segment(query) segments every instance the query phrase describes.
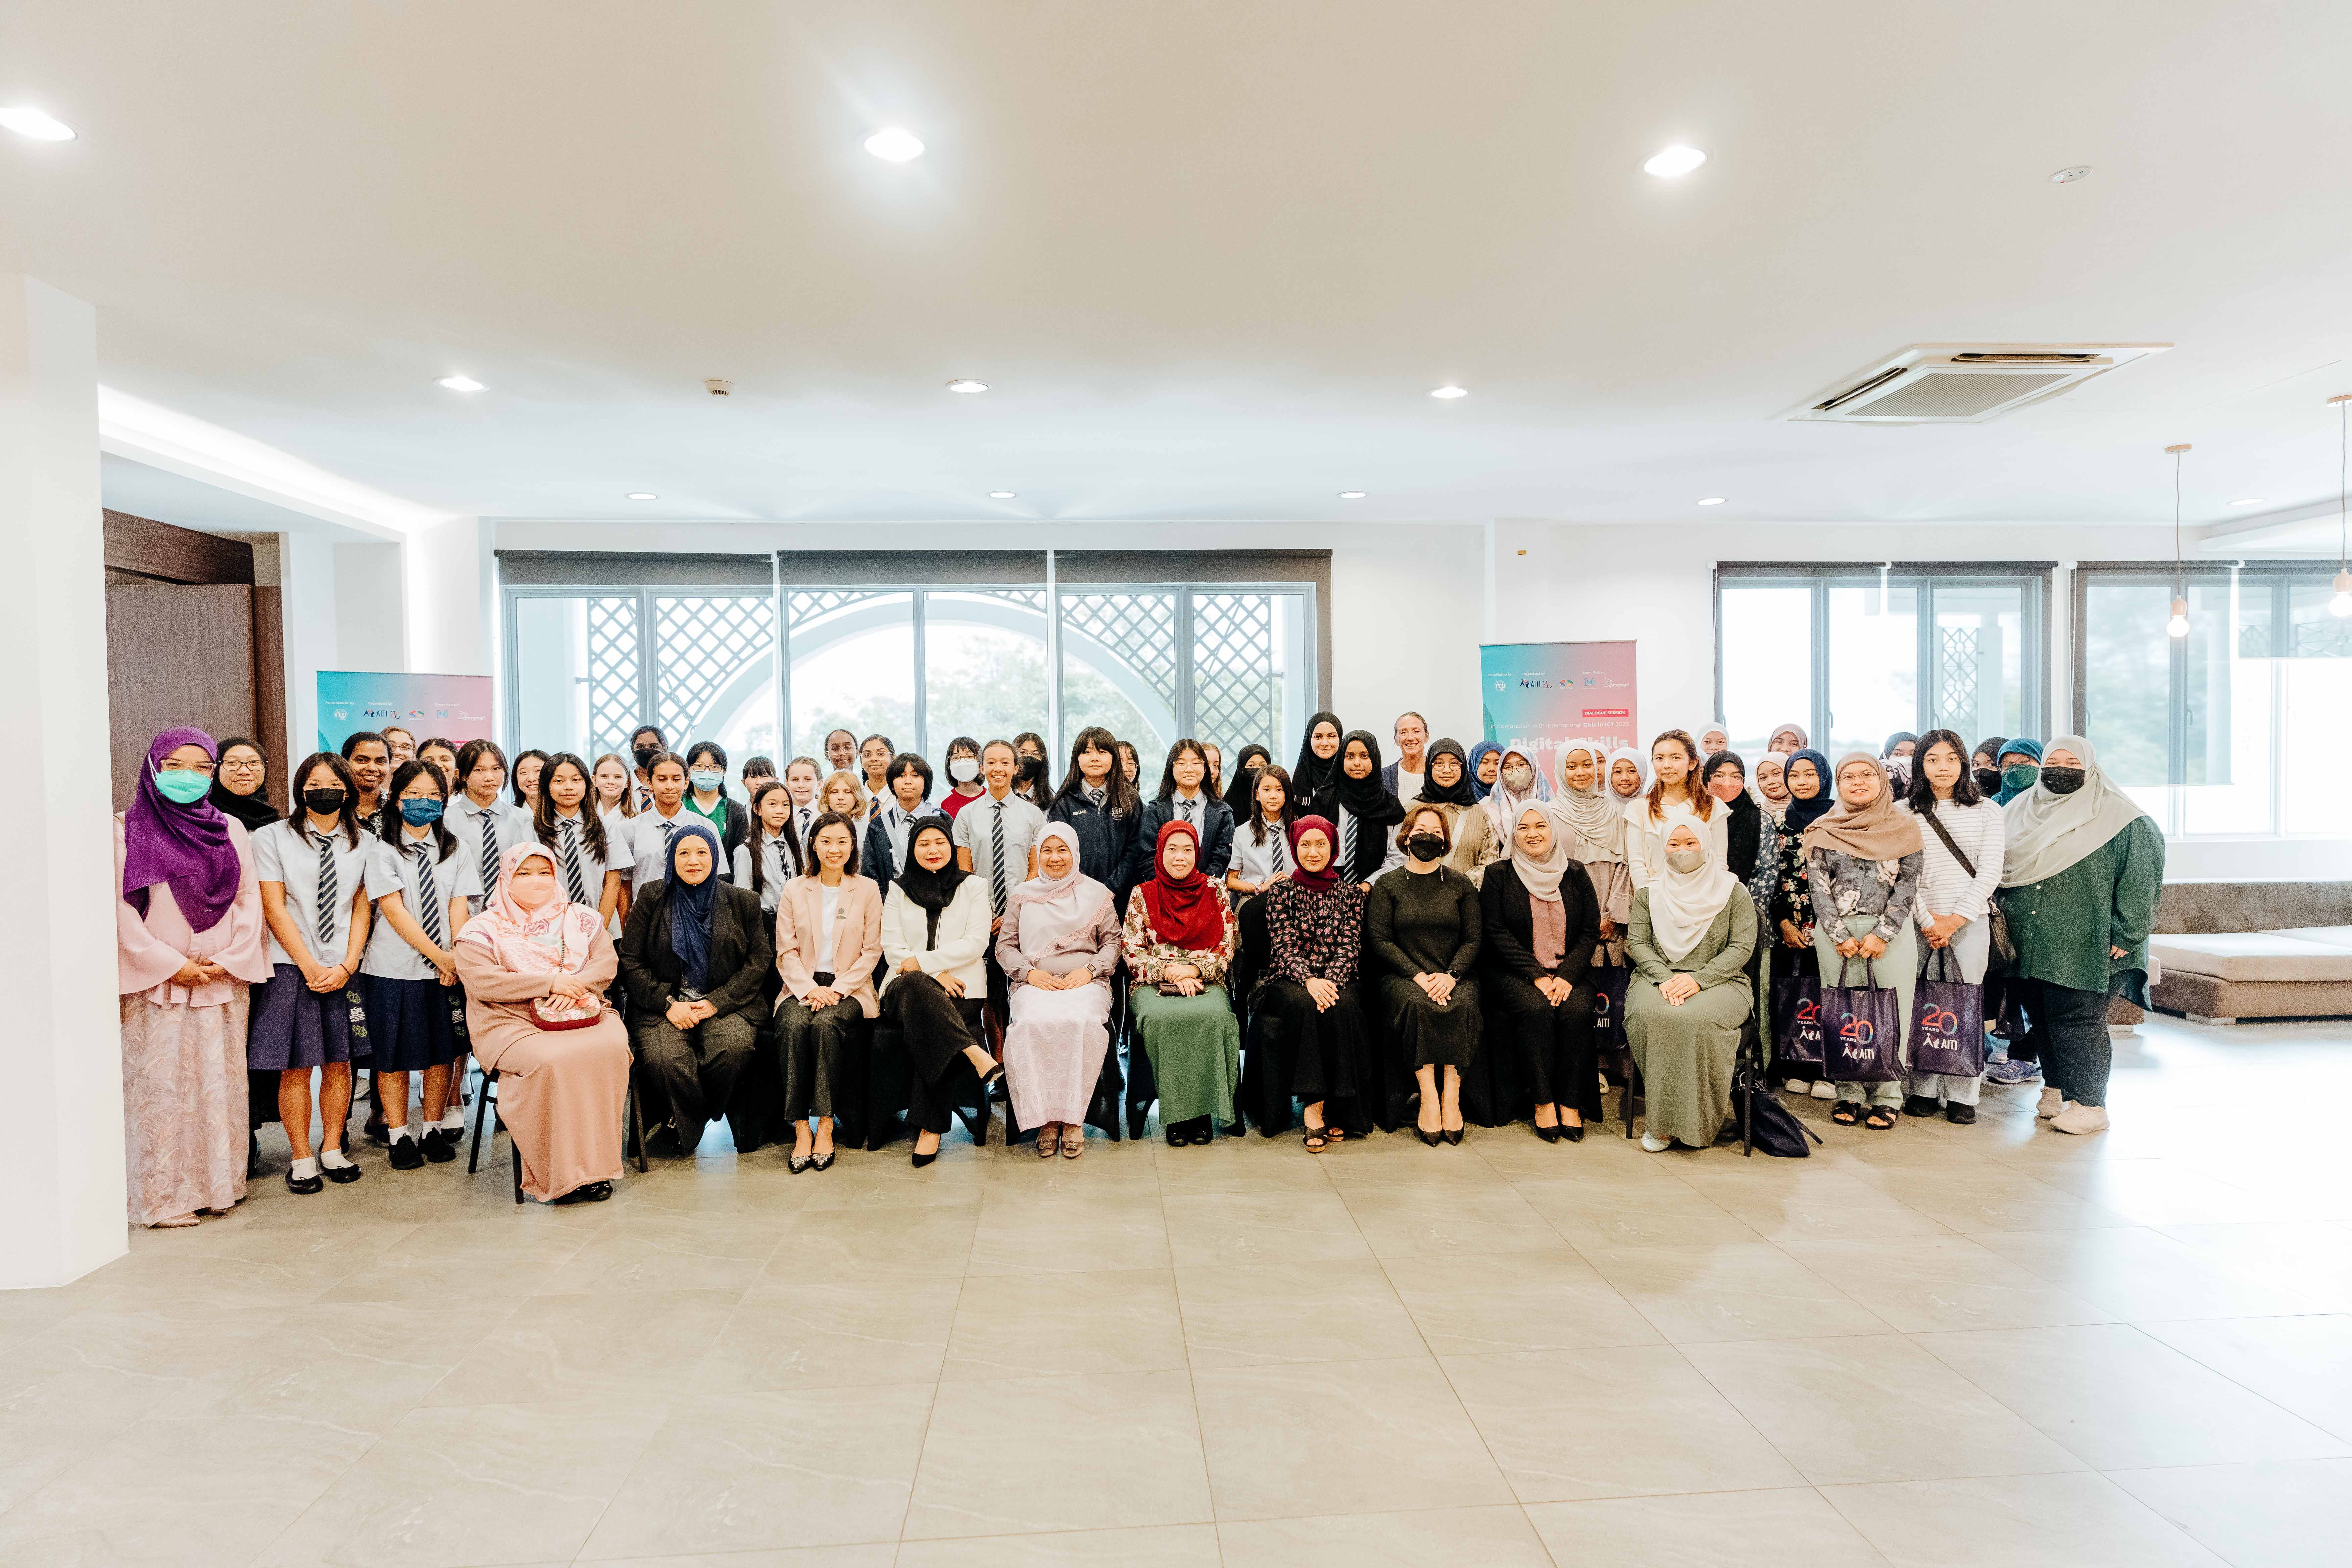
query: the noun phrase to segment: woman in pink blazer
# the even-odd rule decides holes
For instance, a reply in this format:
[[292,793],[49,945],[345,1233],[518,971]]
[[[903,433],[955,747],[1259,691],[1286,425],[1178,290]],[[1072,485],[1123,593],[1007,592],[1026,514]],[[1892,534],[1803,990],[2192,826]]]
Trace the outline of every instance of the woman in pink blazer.
[[814,869],[787,882],[776,907],[776,960],[782,984],[776,1009],[787,1114],[793,1124],[793,1149],[787,1163],[793,1174],[833,1165],[836,1098],[851,1069],[853,1044],[861,1042],[879,1008],[872,976],[881,954],[881,899],[874,881],[858,874],[856,831],[847,816],[829,811],[815,819],[808,836]]

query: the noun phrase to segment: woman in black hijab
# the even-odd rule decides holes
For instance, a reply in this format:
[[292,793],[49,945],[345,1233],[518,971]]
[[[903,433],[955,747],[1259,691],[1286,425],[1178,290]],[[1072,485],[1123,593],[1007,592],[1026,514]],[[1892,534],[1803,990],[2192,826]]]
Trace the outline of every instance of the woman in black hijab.
[[1242,748],[1236,756],[1232,785],[1223,795],[1234,809],[1237,825],[1245,825],[1243,819],[1252,817],[1255,809],[1255,795],[1257,773],[1272,762],[1268,748],[1252,742]]
[[251,833],[281,819],[282,815],[268,800],[266,789],[268,762],[259,742],[247,737],[233,737],[220,742],[217,765],[206,799],[216,808],[242,824]]
[[1379,874],[1393,851],[1401,864],[1403,853],[1390,841],[1392,829],[1404,819],[1404,809],[1396,795],[1382,785],[1381,752],[1376,737],[1366,731],[1348,731],[1341,740],[1339,773],[1330,798],[1338,810],[1331,816],[1341,838],[1338,857],[1342,875],[1360,884],[1368,884]]
[[1701,768],[1701,786],[1728,808],[1726,857],[1726,867],[1744,883],[1751,882],[1758,866],[1763,815],[1747,787],[1745,763],[1738,753],[1726,749],[1708,757]]
[[1334,712],[1319,711],[1309,720],[1292,775],[1292,797],[1301,815],[1319,815],[1337,820],[1333,810],[1339,773],[1339,755],[1345,730]]
[[909,1064],[908,1120],[917,1135],[911,1163],[919,1169],[934,1163],[958,1093],[948,1076],[960,1060],[967,1062],[978,1086],[966,1085],[964,1095],[985,1106],[989,1089],[1003,1076],[1003,1068],[982,1046],[982,1006],[987,989],[982,958],[990,936],[991,911],[984,881],[956,864],[950,821],[940,815],[919,817],[909,833],[906,868],[888,889],[881,924],[886,977],[879,999],[881,1018],[898,1029]]

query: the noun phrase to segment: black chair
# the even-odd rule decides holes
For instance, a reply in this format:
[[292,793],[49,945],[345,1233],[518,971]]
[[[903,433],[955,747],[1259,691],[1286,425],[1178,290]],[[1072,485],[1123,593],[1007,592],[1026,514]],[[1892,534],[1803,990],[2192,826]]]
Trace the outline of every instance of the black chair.
[[[498,1070],[484,1068],[482,1072],[481,1088],[476,1098],[476,1111],[467,1163],[469,1176],[478,1173],[479,1153],[484,1138],[486,1120],[495,1123],[490,1129],[491,1137],[506,1127],[498,1112],[495,1088],[499,1080]],[[509,1133],[514,1204],[521,1205],[525,1197],[522,1186],[520,1151]]]

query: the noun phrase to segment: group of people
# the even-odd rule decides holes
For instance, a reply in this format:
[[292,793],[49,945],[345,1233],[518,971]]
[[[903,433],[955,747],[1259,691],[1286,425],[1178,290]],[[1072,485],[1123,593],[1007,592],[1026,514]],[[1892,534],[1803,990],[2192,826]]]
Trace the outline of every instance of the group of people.
[[[1039,1158],[1078,1159],[1127,1042],[1129,1118],[1155,1100],[1171,1146],[1202,1144],[1253,1120],[1317,1152],[1410,1118],[1433,1147],[1524,1115],[1545,1142],[1578,1142],[1601,1110],[1604,1015],[1638,1079],[1649,1150],[1708,1146],[1726,1131],[1743,1046],[1790,1092],[1835,1100],[1831,1121],[1883,1131],[1903,1113],[1972,1121],[1981,1083],[2045,1084],[2041,1112],[2063,1132],[2105,1129],[2109,999],[2141,999],[2164,843],[2079,736],[1969,742],[1943,729],[1829,759],[1784,724],[1749,767],[1719,729],[1664,731],[1646,750],[1573,741],[1545,768],[1532,745],[1437,740],[1412,712],[1378,737],[1317,713],[1287,769],[1265,748],[1176,741],[1148,799],[1133,746],[1096,727],[1079,732],[1056,785],[1039,735],[948,744],[944,789],[923,757],[841,730],[782,770],[700,741],[677,753],[651,724],[599,758],[365,731],[292,770],[289,817],[271,805],[260,744],[177,729],[156,737],[117,834],[122,1041],[132,1218],[148,1226],[190,1226],[238,1202],[259,1170],[256,1125],[283,1122],[297,1194],[361,1178],[344,1145],[358,1066],[371,1068],[367,1132],[403,1171],[456,1158],[469,1055],[485,1072],[532,1197],[564,1204],[610,1196],[634,1082],[656,1147],[689,1152],[764,1074],[776,1114],[736,1131],[743,1148],[788,1125],[792,1173],[830,1169],[844,1113],[863,1111],[874,1052],[902,1051],[915,1166],[932,1163],[955,1108],[1000,1100]],[[1859,961],[1902,995],[1928,970],[1990,987],[2001,1030],[1983,1078],[1910,1071],[1906,1025],[1894,1082],[1830,1082],[1776,1054],[1767,993],[1808,951],[1824,985]]]

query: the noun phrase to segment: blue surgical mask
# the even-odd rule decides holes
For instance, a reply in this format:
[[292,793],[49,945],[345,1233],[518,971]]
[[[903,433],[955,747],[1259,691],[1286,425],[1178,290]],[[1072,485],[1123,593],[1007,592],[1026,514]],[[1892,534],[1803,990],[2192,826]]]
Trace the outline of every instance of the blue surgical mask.
[[205,797],[209,792],[212,782],[210,775],[188,769],[158,770],[154,776],[158,790],[167,799],[178,805],[190,805]]
[[408,797],[399,801],[400,815],[405,823],[413,826],[426,826],[439,820],[443,816],[444,803],[437,798],[425,797]]
[[725,781],[725,775],[722,772],[709,770],[698,770],[690,775],[692,785],[698,791],[703,793],[716,793],[721,789]]

